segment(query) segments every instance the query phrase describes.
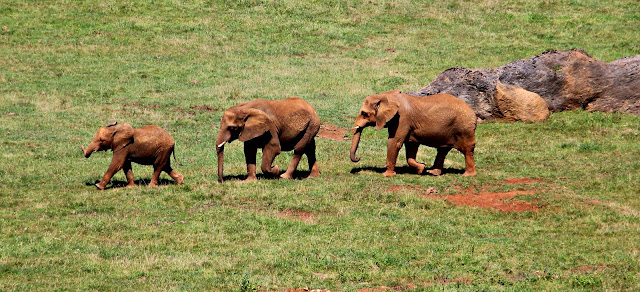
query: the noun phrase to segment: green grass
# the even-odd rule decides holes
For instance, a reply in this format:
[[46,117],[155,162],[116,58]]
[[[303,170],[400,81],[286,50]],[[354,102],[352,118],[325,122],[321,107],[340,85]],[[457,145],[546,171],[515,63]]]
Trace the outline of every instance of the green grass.
[[[0,6],[0,54],[0,272],[0,290],[281,290],[305,287],[347,291],[380,286],[421,290],[640,290],[640,198],[640,117],[579,111],[553,114],[547,121],[536,123],[489,122],[478,125],[476,156],[479,176],[470,179],[453,173],[438,177],[403,174],[388,180],[375,170],[384,167],[386,131],[365,130],[360,147],[361,163],[352,164],[347,157],[350,142],[317,140],[321,178],[312,180],[262,180],[252,183],[216,183],[214,141],[223,109],[256,98],[277,99],[296,95],[314,105],[323,121],[348,129],[366,95],[392,89],[417,90],[450,67],[490,68],[552,49],[582,48],[598,59],[609,61],[640,53],[640,15],[636,1],[413,1],[407,0],[333,1],[8,1],[0,2]],[[80,144],[89,143],[96,129],[114,119],[137,126],[156,123],[173,134],[186,185],[176,186],[163,174],[165,186],[147,189],[151,168],[134,164],[134,173],[142,186],[134,189],[112,188],[99,193],[92,185],[104,174],[112,154],[99,152],[86,161],[81,155]],[[466,188],[491,191],[530,190],[534,193],[514,198],[541,207],[538,211],[515,213],[454,205],[446,201],[421,197],[430,186],[440,195],[455,194]],[[228,175],[246,175],[241,142],[227,146],[225,170]],[[460,170],[464,165],[462,154],[451,152],[444,166]],[[499,183],[509,178],[533,178],[542,182],[517,185]],[[418,158],[430,165],[436,150],[422,147]],[[281,167],[287,165],[292,154],[283,152],[276,160]],[[126,181],[121,172],[114,177],[115,183]],[[403,151],[398,164],[405,165]],[[299,169],[306,171],[305,158]]]

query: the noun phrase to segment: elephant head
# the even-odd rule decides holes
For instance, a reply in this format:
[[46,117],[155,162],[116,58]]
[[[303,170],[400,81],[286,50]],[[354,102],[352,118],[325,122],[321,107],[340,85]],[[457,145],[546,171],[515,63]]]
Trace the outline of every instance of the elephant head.
[[220,129],[216,141],[216,148],[218,159],[218,181],[223,182],[223,176],[224,145],[237,139],[241,141],[245,142],[263,135],[267,132],[271,131],[275,134],[275,127],[273,122],[269,116],[263,111],[251,108],[234,107],[225,111],[221,120]]
[[350,157],[353,162],[357,162],[361,159],[355,156],[359,143],[362,130],[367,127],[375,125],[375,129],[379,130],[385,127],[388,122],[398,113],[399,104],[393,96],[402,93],[399,91],[391,91],[373,95],[366,97],[354,124],[354,134],[350,153]]
[[96,132],[92,141],[86,149],[85,149],[84,145],[81,145],[82,150],[85,157],[89,158],[94,151],[105,151],[111,148],[114,152],[122,149],[133,142],[133,138],[134,128],[129,124],[119,124],[116,122],[108,126],[100,127],[97,132]]

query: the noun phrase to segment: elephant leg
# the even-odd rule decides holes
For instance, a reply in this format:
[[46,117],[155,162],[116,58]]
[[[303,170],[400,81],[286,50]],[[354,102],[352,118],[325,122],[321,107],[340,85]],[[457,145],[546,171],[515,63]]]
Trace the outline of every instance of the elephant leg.
[[94,185],[99,189],[104,190],[106,186],[110,181],[114,174],[121,170],[126,160],[126,157],[122,156],[123,157],[118,157],[114,156],[108,168],[101,181]]
[[316,157],[316,152],[315,154],[316,148],[315,139],[312,139],[309,144],[305,150],[305,153],[307,157],[309,166],[310,173],[308,177],[313,178],[320,177],[320,174]]
[[149,187],[154,187],[158,185],[159,179],[161,173],[166,166],[170,167],[170,157],[171,151],[164,151],[164,153],[161,153],[159,157],[156,158],[156,160],[153,165],[154,169]]
[[387,145],[387,162],[386,164],[387,170],[382,174],[386,177],[391,177],[396,176],[395,167],[397,160],[398,153],[403,144],[403,140],[395,138],[389,138]]
[[131,161],[128,161],[127,159],[123,165],[123,172],[125,172],[125,174],[127,181],[127,187],[135,187],[134,177],[132,169]]
[[292,159],[285,173],[284,173],[279,177],[286,179],[291,179],[293,178],[293,174],[295,171],[298,165],[300,160],[303,153],[302,151],[294,150],[293,158]]
[[154,169],[151,180],[149,184],[149,187],[154,187],[158,185],[159,177],[161,172],[163,168],[158,166],[154,165]]
[[419,163],[416,160],[417,154],[420,144],[418,143],[407,142],[406,144],[405,142],[405,146],[407,161],[408,165],[413,168],[416,169],[418,174],[422,174],[425,168],[425,164]]
[[432,167],[427,172],[433,175],[438,176],[442,174],[443,166],[444,168],[444,162],[447,155],[451,149],[450,147],[444,147],[440,148],[437,148],[437,154]]
[[270,175],[277,177],[280,173],[280,168],[276,165],[272,167],[273,162],[276,156],[281,152],[281,148],[279,143],[276,139],[272,139],[263,149],[263,154],[261,167],[262,173]]
[[168,163],[167,166],[164,167],[163,171],[165,171],[178,185],[182,185],[183,183],[184,176],[173,169],[172,168]]
[[248,144],[250,143],[245,143],[244,145],[244,149],[245,159],[247,167],[247,173],[248,175],[245,181],[253,181],[257,180],[256,171],[256,159],[257,149],[255,146]]
[[465,158],[465,171],[462,175],[468,177],[476,176],[476,169],[474,159],[474,154],[475,144],[471,144],[470,146],[464,147],[463,149],[459,150],[464,154]]

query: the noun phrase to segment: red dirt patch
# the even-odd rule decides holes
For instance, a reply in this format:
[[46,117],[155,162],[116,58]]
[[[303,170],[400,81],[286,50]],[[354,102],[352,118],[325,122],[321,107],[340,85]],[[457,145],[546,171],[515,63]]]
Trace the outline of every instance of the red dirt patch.
[[317,135],[318,138],[331,140],[338,141],[344,141],[349,140],[348,135],[348,130],[346,129],[340,128],[332,124],[324,123],[323,123]]
[[440,196],[430,195],[422,195],[425,197],[436,199],[444,199],[457,205],[485,208],[493,208],[505,212],[521,212],[541,209],[539,207],[529,203],[516,200],[509,200],[518,195],[528,195],[533,194],[536,192],[531,190],[528,191],[513,191],[498,193],[500,192],[493,192],[483,191],[478,193],[468,194],[460,194]]
[[[537,210],[541,208],[528,202],[524,202],[513,198],[519,195],[530,195],[535,194],[536,190],[518,190],[503,192],[491,192],[486,190],[491,186],[484,186],[477,190],[474,188],[469,188],[463,189],[455,186],[455,188],[459,194],[447,195],[435,195],[441,192],[433,187],[424,189],[419,186],[414,186],[408,185],[406,186],[391,186],[385,191],[391,193],[400,193],[411,190],[420,192],[419,196],[432,199],[446,200],[456,205],[460,205],[467,206],[485,208],[491,208],[499,210],[503,212],[520,212]],[[528,184],[544,182],[541,180],[526,178],[520,178],[518,179],[509,179],[498,183],[498,185],[509,184]],[[537,203],[538,200],[532,201]]]
[[405,286],[396,286],[392,287],[384,286],[375,287],[367,288],[361,288],[356,291],[360,292],[367,292],[388,291],[399,291],[412,290],[416,288],[416,285],[412,284],[409,284]]

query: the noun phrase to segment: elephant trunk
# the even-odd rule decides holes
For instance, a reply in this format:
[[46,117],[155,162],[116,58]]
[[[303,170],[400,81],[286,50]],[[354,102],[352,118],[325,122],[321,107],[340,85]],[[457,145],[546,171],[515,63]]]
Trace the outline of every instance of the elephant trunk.
[[222,183],[223,182],[223,178],[224,150],[224,146],[220,146],[222,147],[216,147],[217,152],[218,166],[218,182]]
[[230,135],[225,135],[224,131],[220,131],[217,137],[216,142],[216,147],[218,163],[218,182],[222,183],[223,181],[223,175],[224,153],[224,145],[229,141]]
[[89,158],[93,152],[94,152],[96,148],[93,142],[88,146],[89,147],[85,149],[84,145],[81,145],[82,150],[85,157],[85,158]]
[[354,133],[352,144],[350,152],[350,158],[352,162],[359,162],[360,158],[356,156],[356,152],[359,144],[361,133],[363,128],[361,127],[357,127]]

